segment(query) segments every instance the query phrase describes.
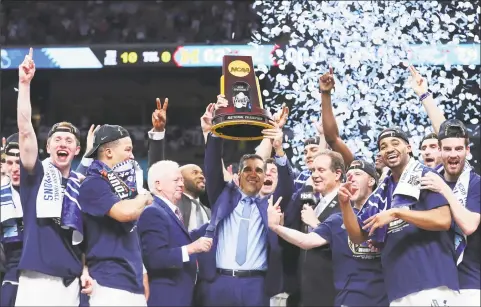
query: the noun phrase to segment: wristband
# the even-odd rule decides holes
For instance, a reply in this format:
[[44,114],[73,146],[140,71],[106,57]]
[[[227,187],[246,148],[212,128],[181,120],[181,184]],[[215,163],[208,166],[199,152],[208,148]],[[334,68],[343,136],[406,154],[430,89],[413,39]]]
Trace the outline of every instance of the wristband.
[[428,91],[428,92],[425,93],[420,96],[419,99],[421,102],[427,98],[427,97],[431,96],[432,93]]

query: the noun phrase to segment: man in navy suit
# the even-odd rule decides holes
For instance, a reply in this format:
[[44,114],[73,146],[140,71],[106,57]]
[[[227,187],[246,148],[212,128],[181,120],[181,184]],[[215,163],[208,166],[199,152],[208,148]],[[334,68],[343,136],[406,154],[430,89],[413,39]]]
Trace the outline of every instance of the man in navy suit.
[[[213,247],[208,253],[198,254],[200,274],[200,281],[197,300],[204,306],[269,306],[270,297],[280,292],[282,284],[282,274],[281,251],[277,235],[268,229],[267,218],[267,197],[259,198],[259,193],[264,183],[266,165],[261,157],[257,155],[244,155],[241,159],[239,165],[239,186],[232,182],[224,182],[222,167],[222,155],[223,139],[210,135],[207,140],[205,156],[205,163],[206,187],[212,210],[211,221],[207,228],[206,235],[214,238]],[[274,193],[274,200],[278,200],[281,196],[288,201],[293,191],[293,184],[290,175],[291,171],[284,152],[275,156],[279,174],[279,183]]]
[[212,239],[198,236],[205,233],[206,225],[198,230],[194,230],[190,235],[184,224],[182,215],[177,205],[182,196],[184,184],[182,175],[178,164],[172,161],[164,160],[151,165],[148,174],[148,181],[149,189],[154,196],[154,204],[142,212],[137,225],[140,237],[144,264],[148,272],[149,280],[150,295],[147,302],[148,306],[192,306],[194,286],[197,278],[197,263],[196,254],[209,251],[212,244]]

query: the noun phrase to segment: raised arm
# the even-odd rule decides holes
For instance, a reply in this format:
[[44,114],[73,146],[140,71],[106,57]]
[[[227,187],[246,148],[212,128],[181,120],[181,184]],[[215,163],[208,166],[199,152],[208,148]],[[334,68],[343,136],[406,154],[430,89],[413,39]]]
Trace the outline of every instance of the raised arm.
[[23,166],[28,172],[32,172],[38,157],[38,147],[36,135],[31,121],[32,111],[30,97],[30,87],[31,81],[35,73],[35,65],[33,59],[33,49],[30,48],[29,54],[25,56],[25,59],[19,67],[19,84],[18,93],[17,116],[17,120],[19,132],[19,141],[20,159]]
[[354,159],[354,155],[340,137],[338,128],[332,108],[331,95],[331,91],[334,87],[335,83],[332,69],[331,67],[329,72],[320,77],[320,82],[319,80],[321,95],[321,108],[322,124],[324,132],[324,136],[327,143],[331,148],[333,150],[340,153],[344,160],[346,165],[349,165]]
[[212,135],[213,134],[209,133],[205,149],[204,162],[206,185],[206,187],[208,198],[211,204],[214,204],[224,188],[226,184],[224,180],[222,157],[223,147],[223,139]]
[[[89,153],[93,146],[94,133],[102,125],[91,125],[87,135],[85,153]],[[83,157],[76,170],[76,172],[77,172],[86,176],[88,168],[89,168],[92,163],[94,159],[93,158],[89,158]]]
[[152,113],[152,123],[153,127],[148,133],[149,140],[148,145],[148,166],[150,166],[157,162],[165,159],[165,127],[167,118],[166,117],[166,113],[168,106],[168,98],[166,98],[163,105],[161,103],[159,97],[156,100],[157,105],[157,109]]
[[427,80],[420,75],[412,65],[408,67],[411,74],[411,86],[416,94],[418,95],[425,109],[432,124],[435,133],[438,134],[440,126],[446,119],[442,110],[438,107],[433,98],[431,93],[428,90],[428,85]]
[[[272,153],[273,145],[273,140],[268,138],[267,139],[264,135],[264,138],[256,149],[256,154],[263,158],[265,162],[265,160],[271,157]],[[278,110],[272,117],[273,120],[280,129],[282,130],[284,126],[287,121],[289,113],[289,109],[283,102],[281,109]]]

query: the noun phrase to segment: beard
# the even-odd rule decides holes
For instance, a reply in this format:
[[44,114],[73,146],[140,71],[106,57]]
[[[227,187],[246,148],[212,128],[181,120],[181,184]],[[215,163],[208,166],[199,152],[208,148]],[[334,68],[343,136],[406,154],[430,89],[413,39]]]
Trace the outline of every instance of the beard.
[[196,198],[198,197],[205,192],[205,187],[203,188],[199,188],[197,184],[193,181],[191,180],[187,180],[189,181],[184,181],[184,190],[189,192],[193,194]]

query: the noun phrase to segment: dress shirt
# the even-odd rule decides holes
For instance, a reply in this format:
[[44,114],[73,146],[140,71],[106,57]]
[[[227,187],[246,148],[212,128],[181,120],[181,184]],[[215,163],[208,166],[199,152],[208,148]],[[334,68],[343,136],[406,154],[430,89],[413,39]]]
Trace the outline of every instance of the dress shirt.
[[[191,202],[191,212],[189,220],[189,226],[188,230],[191,231],[198,228],[202,226],[203,225],[197,225],[197,210],[196,204],[192,201]],[[203,223],[205,223],[208,221],[208,217],[206,211],[205,213],[205,209],[201,206],[200,211],[202,218]],[[198,197],[195,199],[189,195],[185,193],[183,194],[188,197],[191,200],[196,200],[200,205],[201,203]]]
[[[174,205],[167,199],[158,195],[157,196],[158,198],[165,202],[175,215],[176,208],[177,210],[178,208],[178,207]],[[188,262],[189,260],[189,255],[187,251],[187,246],[182,246],[181,248],[182,252],[182,256],[183,262]]]
[[241,201],[247,196],[239,190],[242,195],[241,199],[231,214],[219,223],[218,230],[218,241],[216,253],[216,258],[217,268],[235,270],[267,270],[267,229],[265,229],[260,213],[256,203],[251,204],[251,213],[249,219],[249,229],[246,260],[244,264],[240,265],[235,261],[239,229],[242,216],[244,203]]

